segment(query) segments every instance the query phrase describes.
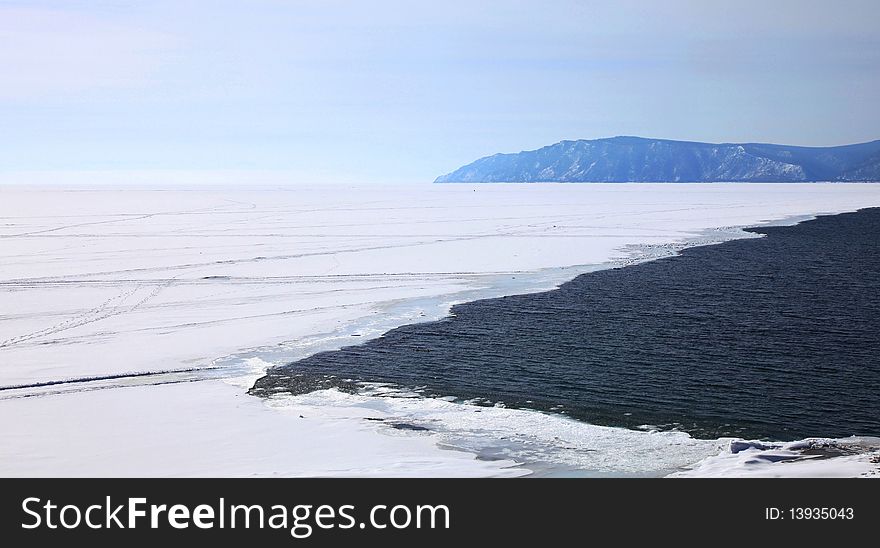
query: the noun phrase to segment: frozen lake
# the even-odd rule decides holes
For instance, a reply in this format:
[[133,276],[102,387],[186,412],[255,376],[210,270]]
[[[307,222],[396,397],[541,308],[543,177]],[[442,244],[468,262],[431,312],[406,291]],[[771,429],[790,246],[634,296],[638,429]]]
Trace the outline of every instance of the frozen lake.
[[[378,404],[385,400],[306,396],[268,405],[244,393],[265,368],[377,336],[395,326],[442,317],[451,304],[480,298],[548,289],[585,271],[671,252],[682,245],[747,236],[732,228],[880,205],[880,184],[561,184],[497,185],[295,186],[278,188],[0,187],[0,475],[507,475],[527,472],[506,460],[479,460],[470,451],[448,451],[427,433],[397,431],[362,418],[403,412]],[[718,443],[689,443],[693,448],[670,464],[683,468],[720,452]],[[546,420],[544,415],[519,410],[515,420],[532,425]],[[451,406],[449,418],[465,406],[437,401],[430,406]],[[596,435],[592,429],[574,435]]]

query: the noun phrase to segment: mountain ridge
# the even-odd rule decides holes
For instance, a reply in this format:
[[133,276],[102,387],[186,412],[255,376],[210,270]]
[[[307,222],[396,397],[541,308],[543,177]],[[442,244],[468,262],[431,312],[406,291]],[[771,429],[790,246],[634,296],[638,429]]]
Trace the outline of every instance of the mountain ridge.
[[713,143],[644,138],[630,135],[590,140],[564,140],[538,149],[516,153],[500,153],[484,157],[436,179],[435,183],[456,182],[738,182],[880,181],[880,140],[832,147],[810,147],[764,143]]

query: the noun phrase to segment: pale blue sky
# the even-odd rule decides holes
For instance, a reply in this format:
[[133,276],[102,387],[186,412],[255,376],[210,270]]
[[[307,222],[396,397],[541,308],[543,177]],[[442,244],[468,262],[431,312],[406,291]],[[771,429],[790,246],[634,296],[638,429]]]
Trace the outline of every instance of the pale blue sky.
[[486,154],[535,148],[564,139],[626,135],[712,141],[758,141],[808,145],[831,145],[880,139],[880,3],[874,0],[800,1],[448,1],[437,2],[235,1],[0,1],[0,182],[61,180],[100,172],[105,181],[147,175],[182,182],[215,178],[302,182],[347,181],[425,182]]

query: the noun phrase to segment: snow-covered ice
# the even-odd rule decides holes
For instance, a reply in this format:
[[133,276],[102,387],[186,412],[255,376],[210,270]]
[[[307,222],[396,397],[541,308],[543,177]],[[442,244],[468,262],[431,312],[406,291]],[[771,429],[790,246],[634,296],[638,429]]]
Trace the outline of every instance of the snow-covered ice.
[[835,439],[816,438],[784,443],[748,442],[741,440],[732,440],[723,450],[696,463],[684,470],[669,475],[673,477],[748,477],[759,478],[784,477],[880,477],[880,437],[854,437]]
[[[474,429],[465,406],[440,401],[395,403],[382,396],[309,395],[266,402],[244,394],[251,381],[269,366],[376,336],[397,325],[441,317],[452,303],[483,297],[547,289],[583,272],[691,243],[746,235],[729,228],[880,205],[880,184],[631,184],[435,185],[415,184],[406,186],[168,187],[0,187],[0,388],[0,475],[236,475],[519,475],[528,471],[506,459],[504,447],[489,455],[467,442]],[[642,468],[663,474],[719,455],[721,441],[699,442],[686,436],[558,424],[567,420],[529,411],[499,410],[498,421],[512,421],[535,439],[565,430],[572,447],[600,446],[611,452],[615,434],[636,454],[640,447],[678,456]],[[433,433],[396,431],[366,417],[365,408],[372,418],[419,417],[442,425]],[[602,473],[633,472],[622,460],[596,456],[566,464]],[[821,475],[836,459],[826,459],[806,473]]]

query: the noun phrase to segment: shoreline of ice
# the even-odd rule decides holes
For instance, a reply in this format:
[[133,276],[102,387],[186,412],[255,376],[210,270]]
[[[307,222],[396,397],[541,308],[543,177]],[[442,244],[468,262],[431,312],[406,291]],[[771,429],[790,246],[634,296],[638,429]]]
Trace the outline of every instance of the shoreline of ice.
[[[275,409],[309,411],[334,408],[328,417],[377,421],[377,426],[420,431],[422,435],[435,436],[434,442],[440,447],[472,454],[481,460],[496,461],[538,477],[755,477],[880,477],[880,437],[853,436],[839,439],[811,438],[796,441],[746,440],[739,438],[697,439],[683,432],[647,428],[643,431],[591,424],[561,415],[525,409],[503,409],[502,428],[487,428],[486,418],[498,409],[454,401],[455,397],[433,398],[401,393],[396,389],[379,386],[371,391],[348,394],[332,389],[297,396],[269,397],[266,404]],[[517,282],[471,288],[457,293],[454,301],[441,297],[419,306],[404,302],[397,306],[411,309],[409,314],[380,314],[388,323],[382,326],[372,322],[351,324],[344,334],[326,338],[323,343],[297,355],[295,359],[273,365],[283,365],[319,353],[365,342],[403,325],[440,320],[451,315],[454,305],[478,300],[549,291],[586,273],[632,265],[679,255],[684,249],[719,244],[734,240],[766,237],[747,229],[776,226],[790,226],[835,213],[819,212],[762,221],[748,225],[711,228],[680,241],[656,245],[631,245],[604,263],[516,273]],[[560,421],[552,427],[542,427],[527,435],[508,432],[511,419],[522,413],[519,425],[542,421]],[[861,447],[861,451],[835,456],[803,455],[803,451],[818,446]],[[561,436],[544,434],[544,430],[556,433],[582,430],[581,435],[571,439],[587,439],[592,446],[579,447],[569,440],[557,446],[539,438],[543,435],[557,443]],[[262,362],[250,376],[225,380],[247,389],[272,365]],[[481,412],[478,422],[483,432],[474,433],[461,426],[464,417]],[[456,425],[443,424],[442,434],[425,425],[448,423],[451,416]],[[667,442],[677,446],[678,452],[661,456]],[[577,459],[583,453],[597,453],[604,459]],[[247,361],[263,361],[250,352]],[[602,450],[594,448],[600,438],[605,444]],[[358,332],[356,343],[345,336]],[[398,323],[401,316],[413,319],[408,323]],[[382,417],[367,417],[364,409]],[[531,452],[535,461],[522,459]],[[566,451],[574,451],[575,455],[559,455]],[[659,438],[658,448],[651,444]],[[233,355],[222,360],[240,358]],[[499,437],[507,443],[497,444]]]
[[[266,367],[376,336],[402,324],[441,318],[455,302],[552,289],[584,272],[665,256],[718,237],[760,237],[735,227],[766,226],[768,219],[804,218],[880,205],[880,185],[553,185],[438,188],[432,187],[328,189],[201,189],[193,191],[87,189],[68,194],[55,189],[0,189],[0,236],[7,245],[0,251],[3,310],[17,311],[0,317],[0,364],[0,386],[158,370],[173,372],[154,378],[142,377],[0,391],[0,476],[84,475],[165,476],[379,475],[510,476],[529,472],[509,458],[524,447],[538,453],[533,469],[548,475],[583,468],[583,463],[544,463],[543,439],[574,440],[572,453],[607,459],[592,466],[597,474],[644,474],[613,455],[638,455],[653,446],[652,474],[666,475],[725,452],[718,440],[689,440],[686,435],[610,429],[522,410],[492,408],[475,424],[499,438],[498,431],[486,427],[489,414],[505,425],[516,423],[526,436],[501,447],[468,447],[473,410],[459,404],[377,396],[365,402],[322,393],[323,402],[262,401],[243,392]],[[404,404],[421,408],[407,411],[449,426],[438,446],[437,432],[388,429],[379,418],[395,419]],[[606,452],[589,446],[604,440]]]

